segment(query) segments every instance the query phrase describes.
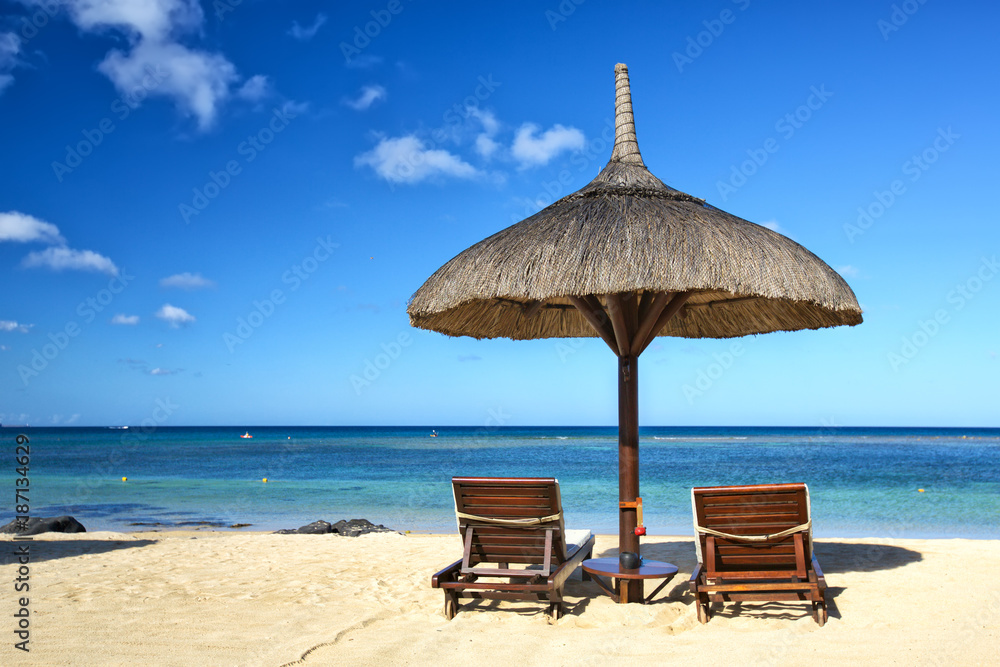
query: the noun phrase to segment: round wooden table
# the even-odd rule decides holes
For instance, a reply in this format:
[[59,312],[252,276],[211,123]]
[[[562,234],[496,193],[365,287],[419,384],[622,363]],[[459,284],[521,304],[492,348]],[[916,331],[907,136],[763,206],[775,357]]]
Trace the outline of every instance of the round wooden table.
[[[583,571],[592,576],[596,584],[617,603],[622,603],[627,597],[626,593],[629,581],[649,579],[665,579],[641,603],[648,604],[652,599],[677,573],[678,569],[675,565],[664,562],[642,559],[639,569],[621,569],[618,557],[583,560],[581,566]],[[615,592],[614,579],[619,579],[622,586],[622,595]],[[605,576],[611,579],[610,587],[600,576]]]

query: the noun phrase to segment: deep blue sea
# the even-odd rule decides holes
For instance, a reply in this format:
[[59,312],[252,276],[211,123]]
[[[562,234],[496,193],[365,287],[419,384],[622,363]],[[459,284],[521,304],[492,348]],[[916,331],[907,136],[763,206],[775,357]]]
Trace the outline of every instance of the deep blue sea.
[[[0,504],[0,522],[14,518],[15,436],[22,432],[30,438],[30,505],[32,516],[73,515],[90,530],[140,530],[205,525],[226,527],[239,523],[253,524],[247,530],[294,528],[318,519],[365,518],[401,531],[451,532],[455,525],[449,479],[454,475],[511,476],[554,476],[560,480],[568,524],[603,533],[617,533],[617,429],[613,427],[442,427],[432,439],[429,427],[250,427],[251,439],[241,439],[242,427],[160,427],[150,432],[129,428],[2,428],[0,439],[0,484],[6,491]],[[695,427],[644,427],[640,429],[640,486],[649,534],[691,534],[690,487],[695,486],[806,481],[811,492],[815,533],[820,537],[949,537],[1000,538],[1000,429]]]

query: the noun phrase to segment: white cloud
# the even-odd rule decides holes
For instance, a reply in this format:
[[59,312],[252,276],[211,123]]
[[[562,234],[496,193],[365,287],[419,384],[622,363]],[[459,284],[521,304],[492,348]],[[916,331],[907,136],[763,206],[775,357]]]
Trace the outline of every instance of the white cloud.
[[532,123],[525,123],[517,130],[511,150],[513,157],[520,162],[519,168],[523,169],[528,167],[544,165],[560,153],[567,150],[579,150],[584,147],[585,139],[583,133],[578,129],[557,124],[536,137],[536,133],[540,128]]
[[29,268],[35,268],[42,267],[57,271],[68,270],[77,270],[101,272],[111,275],[118,275],[119,269],[109,258],[89,250],[76,250],[65,247],[50,247],[43,251],[30,253],[22,262],[22,266]]
[[217,284],[213,281],[205,278],[199,273],[184,272],[167,277],[160,280],[160,286],[166,288],[178,288],[186,290],[192,290],[206,288],[214,288]]
[[478,119],[483,126],[484,132],[490,136],[494,136],[500,129],[500,124],[494,113],[488,110],[482,110],[474,106],[468,106],[466,109],[467,115]]
[[496,151],[500,146],[500,144],[486,134],[485,133],[477,135],[475,142],[475,148],[477,153],[484,158],[489,159]]
[[783,230],[779,224],[776,220],[770,220],[759,223],[760,225],[778,233],[783,233]]
[[239,98],[252,102],[256,102],[268,96],[271,91],[271,83],[267,76],[261,75],[255,75],[249,79],[238,89],[237,94]]
[[32,324],[28,325],[16,322],[17,321],[0,320],[0,331],[5,332],[11,332],[28,333],[30,329],[35,325]]
[[[115,27],[148,39],[163,41],[178,33],[194,31],[201,26],[204,17],[199,0],[62,0],[74,23],[83,30],[94,32],[109,27]],[[30,0],[37,6],[49,5],[51,0]]]
[[488,159],[492,157],[500,146],[498,142],[494,140],[494,137],[500,129],[500,124],[495,115],[492,111],[484,111],[476,107],[467,107],[467,114],[478,119],[483,127],[483,132],[477,135],[474,146],[477,153],[483,158]]
[[[139,42],[128,55],[118,50],[111,51],[98,67],[115,85],[120,92],[129,93],[143,88],[150,95],[171,97],[182,113],[195,116],[200,130],[207,130],[213,125],[219,110],[229,95],[229,86],[238,79],[235,67],[222,55],[193,50],[173,42],[163,43],[143,40]],[[156,79],[159,83],[150,85]]]
[[841,276],[848,277],[856,277],[860,276],[860,270],[852,265],[842,265],[844,266],[837,267],[836,270]]
[[134,315],[116,314],[111,320],[111,324],[118,325],[137,325],[140,319],[138,315]]
[[[72,22],[85,32],[120,31],[127,36],[130,49],[127,53],[117,49],[111,50],[98,66],[98,70],[107,76],[123,95],[131,95],[138,90],[145,90],[144,95],[170,98],[183,114],[195,116],[199,129],[205,130],[212,126],[222,106],[230,95],[230,86],[239,79],[235,67],[223,55],[189,48],[177,42],[179,35],[199,32],[205,18],[198,0],[61,0]],[[34,6],[44,6],[52,0],[24,0]]]
[[5,88],[12,84],[14,80],[13,76],[9,74],[18,64],[18,55],[20,51],[21,41],[19,37],[13,32],[0,32],[0,94],[2,94]]
[[305,28],[299,25],[297,21],[293,21],[293,25],[289,30],[287,34],[300,41],[307,41],[314,37],[320,27],[326,23],[327,19],[326,15],[319,13],[311,26]]
[[354,162],[355,166],[369,166],[382,178],[393,183],[415,183],[439,175],[451,176],[459,178],[476,178],[480,173],[472,166],[446,150],[426,148],[424,142],[414,135],[395,138],[382,138],[372,150],[355,157]]
[[164,369],[158,367],[150,370],[149,375],[157,376],[164,375],[172,375],[181,371],[174,370]]
[[58,229],[55,225],[40,220],[32,216],[15,211],[0,213],[0,242],[6,241],[25,242],[40,242],[50,244],[62,244],[66,241],[60,234]]
[[385,88],[379,85],[365,85],[362,89],[358,98],[344,100],[344,104],[357,111],[363,111],[368,109],[377,101],[387,98],[387,92]]
[[195,317],[191,315],[183,309],[169,304],[164,304],[155,314],[156,317],[165,321],[173,328],[177,328],[181,326],[195,321]]
[[292,100],[288,100],[282,106],[282,111],[290,115],[299,115],[305,113],[309,108],[309,102],[296,102]]

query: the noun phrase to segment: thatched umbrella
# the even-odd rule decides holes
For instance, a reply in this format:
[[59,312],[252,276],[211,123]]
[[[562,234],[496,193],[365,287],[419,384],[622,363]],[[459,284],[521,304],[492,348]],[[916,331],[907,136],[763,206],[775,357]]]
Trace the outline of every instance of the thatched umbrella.
[[[863,319],[855,295],[840,275],[808,250],[780,234],[710,206],[705,201],[666,186],[646,169],[636,142],[627,66],[616,65],[616,140],[609,163],[589,185],[467,249],[436,271],[414,294],[408,306],[411,325],[453,336],[523,339],[600,336],[619,358],[619,495],[623,505],[638,498],[637,359],[656,336],[727,338],[762,333],[859,324]],[[620,512],[620,551],[639,552],[635,510],[624,507]],[[628,598],[641,599],[641,590],[632,586]]]

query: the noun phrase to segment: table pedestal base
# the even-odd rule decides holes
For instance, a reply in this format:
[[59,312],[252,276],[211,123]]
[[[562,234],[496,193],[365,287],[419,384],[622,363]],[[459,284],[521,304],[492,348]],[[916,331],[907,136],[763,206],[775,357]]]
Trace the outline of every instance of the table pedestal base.
[[[639,584],[646,579],[664,579],[648,596],[642,600],[642,604],[649,604],[652,600],[672,579],[678,571],[677,567],[669,563],[644,560],[638,569],[622,570],[617,558],[600,558],[583,561],[582,566],[583,570],[592,577],[599,588],[617,603],[624,603],[628,601],[629,586]],[[604,580],[601,576],[609,577],[610,584]],[[618,593],[616,591],[615,580],[617,580]]]

